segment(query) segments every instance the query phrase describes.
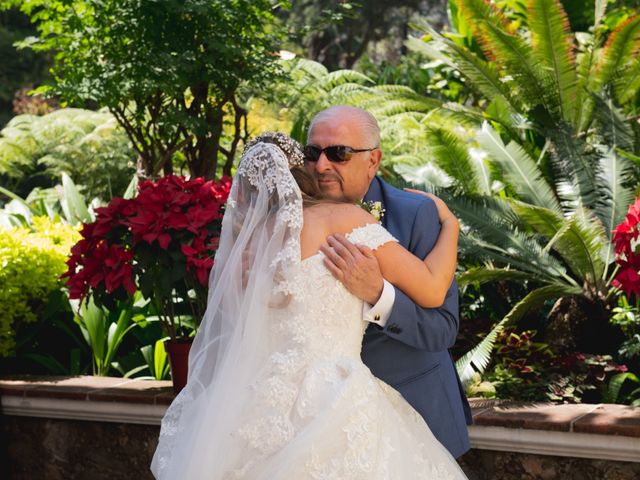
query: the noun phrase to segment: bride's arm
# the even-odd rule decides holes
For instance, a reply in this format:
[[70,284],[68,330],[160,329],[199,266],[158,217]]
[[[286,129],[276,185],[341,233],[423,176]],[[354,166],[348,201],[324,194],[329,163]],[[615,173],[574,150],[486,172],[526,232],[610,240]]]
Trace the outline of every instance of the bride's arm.
[[[446,294],[453,280],[457,258],[457,245],[459,226],[457,220],[441,200],[429,194],[424,194],[431,197],[436,203],[442,227],[436,243],[427,257],[423,261],[395,242],[388,242],[374,251],[363,246],[357,246],[358,252],[368,257],[377,259],[382,275],[385,279],[404,292],[415,302],[422,307],[438,307],[443,304]],[[345,242],[333,239],[329,239],[329,249],[325,246],[321,248],[330,261],[325,261],[325,265],[339,278],[340,273],[334,264],[340,264],[345,248]],[[359,208],[349,211],[350,225],[345,230],[367,223],[372,223],[373,217]]]
[[423,307],[438,307],[442,305],[453,280],[457,263],[457,252],[459,229],[459,224],[457,219],[442,200],[431,194],[415,191],[431,198],[435,202],[441,224],[441,229],[435,245],[423,261],[409,252],[397,243],[388,243],[373,253],[378,260],[384,278],[406,293],[414,302]]

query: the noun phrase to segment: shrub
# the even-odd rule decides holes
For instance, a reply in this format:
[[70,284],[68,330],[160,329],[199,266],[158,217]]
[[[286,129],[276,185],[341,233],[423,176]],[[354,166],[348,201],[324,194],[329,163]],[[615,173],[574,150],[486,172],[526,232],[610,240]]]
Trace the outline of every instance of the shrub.
[[71,247],[80,237],[74,228],[65,224],[52,222],[47,217],[34,217],[30,228],[18,227],[7,229],[0,229],[0,303],[0,356],[10,356],[15,350],[15,334],[23,324],[36,322],[40,311],[46,306],[49,296],[62,285],[59,277],[66,269],[65,263]]

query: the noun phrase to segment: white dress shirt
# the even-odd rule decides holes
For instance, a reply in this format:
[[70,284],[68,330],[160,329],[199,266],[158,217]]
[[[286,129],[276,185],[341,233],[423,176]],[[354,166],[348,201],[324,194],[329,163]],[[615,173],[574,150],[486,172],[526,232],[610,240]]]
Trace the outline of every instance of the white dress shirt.
[[382,327],[384,327],[391,313],[395,298],[395,288],[387,280],[383,280],[383,290],[376,304],[372,305],[367,302],[364,302],[363,307],[363,320],[380,325]]

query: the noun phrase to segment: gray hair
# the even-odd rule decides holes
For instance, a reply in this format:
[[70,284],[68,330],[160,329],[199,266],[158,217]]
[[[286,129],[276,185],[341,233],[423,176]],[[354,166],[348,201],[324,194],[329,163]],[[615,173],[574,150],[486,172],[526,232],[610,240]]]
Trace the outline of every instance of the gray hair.
[[370,113],[360,108],[347,105],[336,105],[328,108],[316,114],[310,124],[308,131],[308,139],[315,125],[320,122],[330,120],[337,117],[351,116],[353,121],[358,123],[362,130],[364,136],[370,148],[380,146],[380,129],[376,118]]

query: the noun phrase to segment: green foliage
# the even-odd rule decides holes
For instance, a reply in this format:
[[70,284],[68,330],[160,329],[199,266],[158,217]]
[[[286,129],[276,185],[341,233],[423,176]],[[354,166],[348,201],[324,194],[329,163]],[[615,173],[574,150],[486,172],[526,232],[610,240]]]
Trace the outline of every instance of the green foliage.
[[[50,221],[55,222],[62,221],[70,225],[77,226],[83,222],[92,222],[94,218],[93,210],[88,206],[82,194],[67,174],[62,173],[62,185],[57,185],[53,188],[41,190],[36,188],[24,199],[9,190],[0,187],[0,193],[11,200],[0,211],[0,227],[10,228],[14,226],[21,226],[26,227],[30,226],[33,217],[43,216],[48,217]],[[93,201],[91,207],[97,202]]]
[[[233,2],[194,0],[139,1],[135,0],[84,0],[75,2],[42,0],[8,0],[3,4],[16,6],[32,17],[40,36],[25,39],[21,45],[37,51],[56,52],[52,73],[55,81],[45,90],[74,105],[96,104],[108,107],[128,136],[139,157],[146,177],[172,173],[172,159],[178,154],[186,163],[192,176],[215,177],[218,159],[224,159],[225,173],[229,173],[239,142],[244,136],[243,123],[246,113],[240,101],[241,93],[250,88],[261,89],[277,76],[276,56],[278,35],[273,23],[272,4],[269,0],[237,0]],[[223,142],[223,128],[228,122],[233,132],[231,142]]]
[[604,401],[608,403],[626,403],[636,407],[640,406],[640,378],[636,375],[630,372],[625,372],[613,376],[610,380],[604,395]]
[[15,334],[26,325],[38,321],[40,312],[45,308],[51,294],[61,287],[60,275],[66,271],[66,259],[72,245],[79,239],[79,235],[73,227],[41,217],[32,218],[31,228],[23,227],[16,227],[9,229],[0,228],[0,293],[0,301],[3,306],[0,316],[0,356],[9,356],[15,351]]
[[125,336],[136,324],[132,323],[133,309],[132,304],[119,304],[117,309],[110,311],[96,305],[91,299],[78,306],[75,320],[80,327],[83,335],[93,354],[93,375],[107,376],[112,368],[112,363]]
[[146,345],[140,348],[146,362],[146,366],[149,370],[151,378],[158,380],[165,380],[170,378],[170,367],[167,354],[164,345],[165,339],[160,339],[153,345]]
[[114,117],[106,111],[97,112],[79,109],[62,109],[43,116],[21,115],[14,117],[0,133],[0,174],[6,178],[5,185],[18,194],[24,197],[33,186],[52,187],[63,172],[69,175],[82,187],[84,195],[90,198],[97,197],[107,202],[112,196],[122,195],[135,171],[135,153],[125,133],[118,125]]
[[[457,0],[451,4],[456,33],[441,34],[424,24],[425,37],[408,42],[411,48],[452,68],[474,93],[476,101],[462,106],[441,101],[429,109],[417,109],[411,105],[419,102],[403,92],[395,97],[397,108],[392,113],[379,110],[381,125],[400,124],[395,139],[402,138],[401,127],[419,143],[423,141],[422,160],[411,159],[409,149],[398,140],[386,154],[392,158],[391,166],[409,181],[425,184],[439,193],[462,221],[461,261],[468,269],[459,279],[461,284],[520,282],[528,291],[493,329],[483,342],[459,361],[458,368],[469,381],[474,370],[487,367],[494,338],[509,324],[514,324],[528,311],[544,307],[551,321],[569,299],[579,296],[595,324],[608,324],[599,312],[610,312],[614,302],[611,233],[622,219],[640,180],[640,169],[629,160],[639,156],[640,131],[634,123],[640,99],[638,85],[628,77],[634,70],[640,43],[638,16],[621,20],[618,26],[602,28],[604,10],[600,10],[592,33],[572,34],[560,3],[555,0],[528,0],[526,10],[514,2],[500,3],[500,8],[480,0]],[[369,104],[389,102],[376,87],[366,89]],[[621,77],[634,86],[622,92],[619,86]],[[424,158],[433,159],[425,167]]]
[[323,0],[290,2],[291,8],[279,11],[279,17],[289,26],[290,36],[298,49],[300,45],[304,50],[304,56],[321,63],[331,70],[353,68],[355,64],[368,50],[373,52],[372,44],[380,43],[375,50],[378,54],[386,48],[393,48],[405,39],[407,31],[407,24],[414,14],[430,12],[429,6],[443,17],[440,5],[433,7],[417,0],[397,0],[393,2],[382,0],[335,1]]
[[619,352],[621,357],[629,360],[634,359],[640,360],[640,309],[638,305],[630,304],[626,296],[622,294],[618,297],[618,306],[612,309],[611,323],[620,327],[626,338],[620,347]]

